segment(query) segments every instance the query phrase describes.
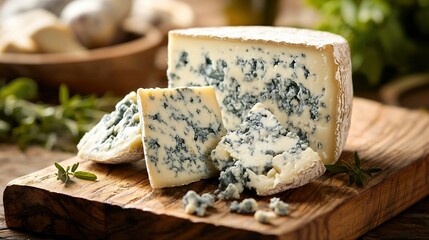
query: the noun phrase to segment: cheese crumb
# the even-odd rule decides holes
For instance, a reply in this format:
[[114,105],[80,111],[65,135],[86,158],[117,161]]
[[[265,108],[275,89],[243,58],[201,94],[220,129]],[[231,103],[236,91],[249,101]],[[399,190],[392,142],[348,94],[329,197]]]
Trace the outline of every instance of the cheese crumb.
[[209,207],[213,207],[214,203],[214,198],[213,194],[205,193],[200,196],[195,191],[191,190],[185,194],[185,195],[182,200],[183,205],[187,214],[196,215],[201,217],[205,216],[206,209]]
[[254,217],[258,222],[265,224],[271,224],[273,220],[277,218],[277,216],[274,212],[270,211],[259,210],[255,212]]

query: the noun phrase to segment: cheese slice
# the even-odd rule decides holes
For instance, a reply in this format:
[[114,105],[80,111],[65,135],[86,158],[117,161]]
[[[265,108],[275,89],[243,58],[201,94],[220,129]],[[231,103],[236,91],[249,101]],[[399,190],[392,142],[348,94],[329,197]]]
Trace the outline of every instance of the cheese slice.
[[33,40],[28,37],[24,36],[12,37],[9,35],[5,36],[3,35],[0,40],[0,53],[36,53],[38,50],[36,45]]
[[36,9],[15,15],[0,23],[0,52],[15,53],[49,53],[72,52],[85,50],[85,48],[76,40],[68,27],[62,23],[60,21],[54,14],[42,9]]
[[256,103],[261,102],[273,113],[287,130],[295,133],[303,140],[308,142],[309,146],[319,153],[324,163],[334,163],[338,158],[343,148],[349,130],[353,93],[352,88],[350,54],[348,43],[344,38],[330,33],[310,30],[280,27],[215,27],[211,28],[198,28],[170,31],[168,47],[168,68],[167,73],[170,87],[187,86],[214,86],[221,110],[225,127],[229,131],[236,130],[249,111]]
[[197,88],[155,89],[138,89],[138,102],[143,123],[143,141],[147,170],[152,188],[162,188],[183,185],[216,175],[219,171],[214,167],[209,154],[216,146],[220,139],[226,132],[223,126],[220,112],[213,87],[195,87]]
[[9,17],[0,22],[0,51],[7,53],[35,53],[39,52],[38,47],[30,37],[30,33],[37,29],[42,28],[45,26],[58,24],[58,18],[53,14],[45,10],[41,9],[35,9],[29,11],[17,14]]
[[[229,192],[233,185],[241,193],[244,188],[255,189],[258,195],[269,195],[284,191],[288,189],[299,187],[315,179],[324,173],[325,168],[318,153],[314,152],[305,142],[301,140],[293,133],[286,130],[269,110],[262,103],[257,103],[251,110],[237,130],[230,132],[222,138],[215,150],[212,151],[211,155],[215,166],[221,169],[219,190]],[[226,197],[228,195],[222,192],[218,195]],[[229,155],[229,159],[224,157]]]
[[75,52],[79,52],[87,50],[76,40],[68,26],[60,24],[56,24],[52,25],[45,26],[35,29],[30,33],[29,37],[33,40],[40,52],[45,53],[56,53]]
[[115,110],[111,113],[103,116],[99,123],[83,136],[77,146],[78,150],[78,156],[84,159],[88,159],[97,162],[111,164],[123,163],[136,161],[144,158],[141,136],[141,125],[138,110],[136,92],[131,92],[115,105]]

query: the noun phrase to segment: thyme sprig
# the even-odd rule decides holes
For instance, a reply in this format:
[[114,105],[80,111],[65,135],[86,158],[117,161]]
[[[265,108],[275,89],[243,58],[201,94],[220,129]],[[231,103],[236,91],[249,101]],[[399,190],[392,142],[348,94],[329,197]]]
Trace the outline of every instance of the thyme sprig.
[[97,123],[101,117],[112,109],[117,102],[117,98],[107,96],[99,97],[93,95],[83,96],[70,94],[68,88],[64,85],[60,86],[58,95],[59,101],[59,105],[48,104],[37,101],[38,89],[38,85],[34,80],[27,78],[18,78],[4,85],[0,84],[0,141],[13,142],[17,144],[21,149],[25,149],[29,144],[38,144],[50,149],[54,148],[73,152],[76,151],[75,145],[83,135]]
[[344,165],[325,165],[326,169],[330,172],[335,174],[342,173],[346,173],[348,176],[348,184],[351,185],[355,184],[359,187],[365,185],[369,178],[373,176],[373,174],[374,174],[381,171],[383,169],[379,168],[363,168],[362,166],[365,162],[359,158],[358,153],[354,151],[354,164],[353,164],[349,162],[344,162]]
[[94,174],[89,172],[81,171],[77,171],[79,164],[80,163],[76,163],[71,166],[72,167],[68,166],[66,168],[62,167],[59,163],[55,162],[54,164],[57,169],[58,169],[58,173],[56,173],[57,179],[57,180],[61,180],[63,183],[67,183],[70,179],[70,175],[79,179],[86,180],[95,181],[98,177]]

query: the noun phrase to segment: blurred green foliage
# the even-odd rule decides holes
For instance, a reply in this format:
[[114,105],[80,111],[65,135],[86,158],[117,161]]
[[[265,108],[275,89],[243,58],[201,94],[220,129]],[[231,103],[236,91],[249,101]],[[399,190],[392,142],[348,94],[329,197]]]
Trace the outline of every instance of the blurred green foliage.
[[0,141],[15,142],[23,149],[30,144],[39,144],[49,149],[56,148],[69,151],[76,151],[75,145],[83,135],[86,132],[96,124],[107,111],[113,110],[114,106],[118,99],[113,97],[98,97],[94,95],[86,96],[74,95],[70,97],[68,88],[62,84],[59,89],[59,104],[55,105],[36,102],[38,91],[38,85],[34,80],[27,78],[18,78],[0,87]]
[[269,26],[274,24],[278,12],[279,0],[226,0],[224,10],[228,21],[228,25],[238,26],[247,25],[265,25]]
[[349,42],[351,48],[354,80],[360,80],[365,79],[370,85],[377,87],[399,76],[412,73],[429,71],[429,0],[332,0],[328,1],[322,0],[306,0],[310,5],[317,8],[322,17],[319,29],[336,33],[345,37]]

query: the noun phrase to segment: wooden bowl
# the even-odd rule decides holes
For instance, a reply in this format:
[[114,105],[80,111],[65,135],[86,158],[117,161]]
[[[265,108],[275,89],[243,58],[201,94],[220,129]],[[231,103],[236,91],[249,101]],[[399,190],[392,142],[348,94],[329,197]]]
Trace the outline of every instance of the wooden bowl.
[[0,54],[0,77],[11,79],[18,77],[30,77],[43,84],[50,86],[58,86],[63,83],[67,85],[71,90],[82,93],[94,93],[101,94],[109,92],[119,95],[123,95],[140,87],[166,87],[165,69],[158,69],[155,65],[155,59],[158,49],[162,44],[162,35],[158,30],[153,29],[142,38],[113,46],[91,50],[86,52],[72,53],[44,54]]
[[383,86],[380,90],[380,97],[383,102],[387,104],[400,106],[404,107],[417,109],[422,108],[429,109],[429,98],[427,97],[429,93],[429,72],[427,73],[423,73],[404,76],[393,81]]

